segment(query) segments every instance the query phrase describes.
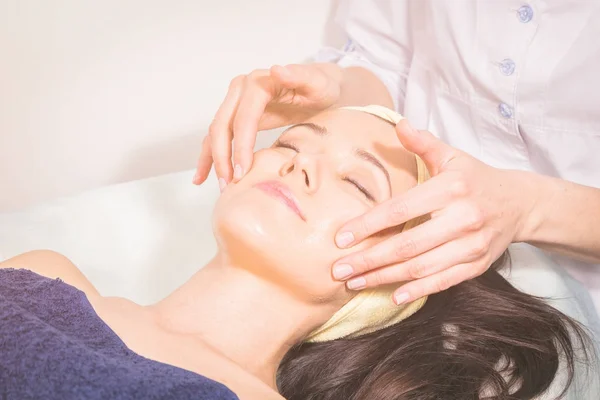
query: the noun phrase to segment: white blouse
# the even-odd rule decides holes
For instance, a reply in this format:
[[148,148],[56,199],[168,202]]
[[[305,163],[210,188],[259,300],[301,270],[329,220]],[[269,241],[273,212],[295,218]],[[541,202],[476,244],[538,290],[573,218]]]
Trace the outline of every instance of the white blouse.
[[[387,86],[399,111],[417,128],[429,130],[447,143],[472,155],[494,167],[532,171],[586,185],[600,188],[600,0],[341,0],[336,19],[349,38],[344,49],[324,48],[316,60],[336,62],[343,66],[362,66],[374,72]],[[600,267],[557,256],[551,257],[587,286],[600,311]]]

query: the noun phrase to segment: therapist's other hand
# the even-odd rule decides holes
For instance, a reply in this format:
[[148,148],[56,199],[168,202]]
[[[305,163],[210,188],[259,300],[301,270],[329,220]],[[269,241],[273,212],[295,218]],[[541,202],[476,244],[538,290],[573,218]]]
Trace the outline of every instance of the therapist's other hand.
[[333,275],[336,279],[345,281],[348,288],[356,290],[390,283],[407,282],[394,292],[394,301],[399,304],[441,291],[482,274],[507,248],[510,243],[519,240],[520,231],[525,217],[535,204],[535,188],[517,171],[499,170],[484,164],[471,156],[444,143],[426,131],[416,131],[404,119],[395,127],[403,147],[423,158],[433,178],[424,183],[377,206],[364,215],[349,222],[338,231],[336,242],[340,248],[347,248],[384,229],[400,225],[414,218],[429,214],[431,218],[427,222],[392,237],[363,251],[357,252],[338,260],[334,266]]
[[[342,68],[337,65],[328,63],[302,65],[274,66],[267,70],[255,70],[249,74],[236,77],[231,81],[228,92],[216,114],[204,141],[193,182],[198,185],[205,181],[214,163],[221,190],[232,180],[237,181],[248,171],[252,164],[254,147],[258,131],[285,126],[299,122],[334,105],[341,95]],[[231,162],[233,152],[233,169]]]

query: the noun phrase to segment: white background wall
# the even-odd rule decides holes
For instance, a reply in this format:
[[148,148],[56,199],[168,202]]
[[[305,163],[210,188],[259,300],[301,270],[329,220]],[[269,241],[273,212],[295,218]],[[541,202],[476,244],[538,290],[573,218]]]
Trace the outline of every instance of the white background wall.
[[314,54],[322,42],[337,43],[341,39],[329,21],[336,3],[324,0],[282,1],[278,0],[0,0],[0,212],[17,209],[54,197],[68,195],[92,188],[194,167],[202,139],[232,77],[271,65],[301,62]]

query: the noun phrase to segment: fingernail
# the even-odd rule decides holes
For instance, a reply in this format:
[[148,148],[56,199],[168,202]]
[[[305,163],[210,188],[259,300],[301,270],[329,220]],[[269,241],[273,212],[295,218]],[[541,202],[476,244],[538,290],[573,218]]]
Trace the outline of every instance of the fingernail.
[[199,173],[196,173],[193,178],[192,181],[192,183],[196,183],[198,181],[199,177]]
[[346,247],[354,241],[354,235],[350,232],[344,232],[337,235],[336,236],[335,240],[337,245],[342,248]]
[[351,265],[345,264],[340,264],[333,267],[333,275],[335,279],[340,280],[344,279],[348,277],[353,274],[353,269]]
[[221,193],[224,191],[227,185],[227,184],[224,178],[218,178],[219,186]]
[[347,282],[347,287],[352,290],[363,289],[366,285],[366,279],[362,277],[358,277]]
[[394,301],[396,305],[400,305],[408,301],[408,300],[410,296],[408,293],[404,292],[397,294],[394,295]]
[[242,178],[243,174],[243,170],[241,166],[242,165],[236,164],[234,170],[234,179],[238,180]]

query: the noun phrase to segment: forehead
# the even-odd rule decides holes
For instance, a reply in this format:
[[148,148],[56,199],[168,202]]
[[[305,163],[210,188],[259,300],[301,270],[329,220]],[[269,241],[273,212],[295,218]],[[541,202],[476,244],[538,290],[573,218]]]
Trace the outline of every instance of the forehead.
[[[416,183],[416,163],[414,155],[403,148],[396,135],[394,125],[370,114],[358,111],[344,110],[334,110],[322,113],[305,121],[325,127],[328,133],[320,137],[329,148],[344,153],[349,153],[359,149],[363,149],[373,154],[389,172],[392,183],[392,189],[395,194],[400,191],[405,191]],[[307,135],[315,135],[306,128],[297,128],[304,130]]]

